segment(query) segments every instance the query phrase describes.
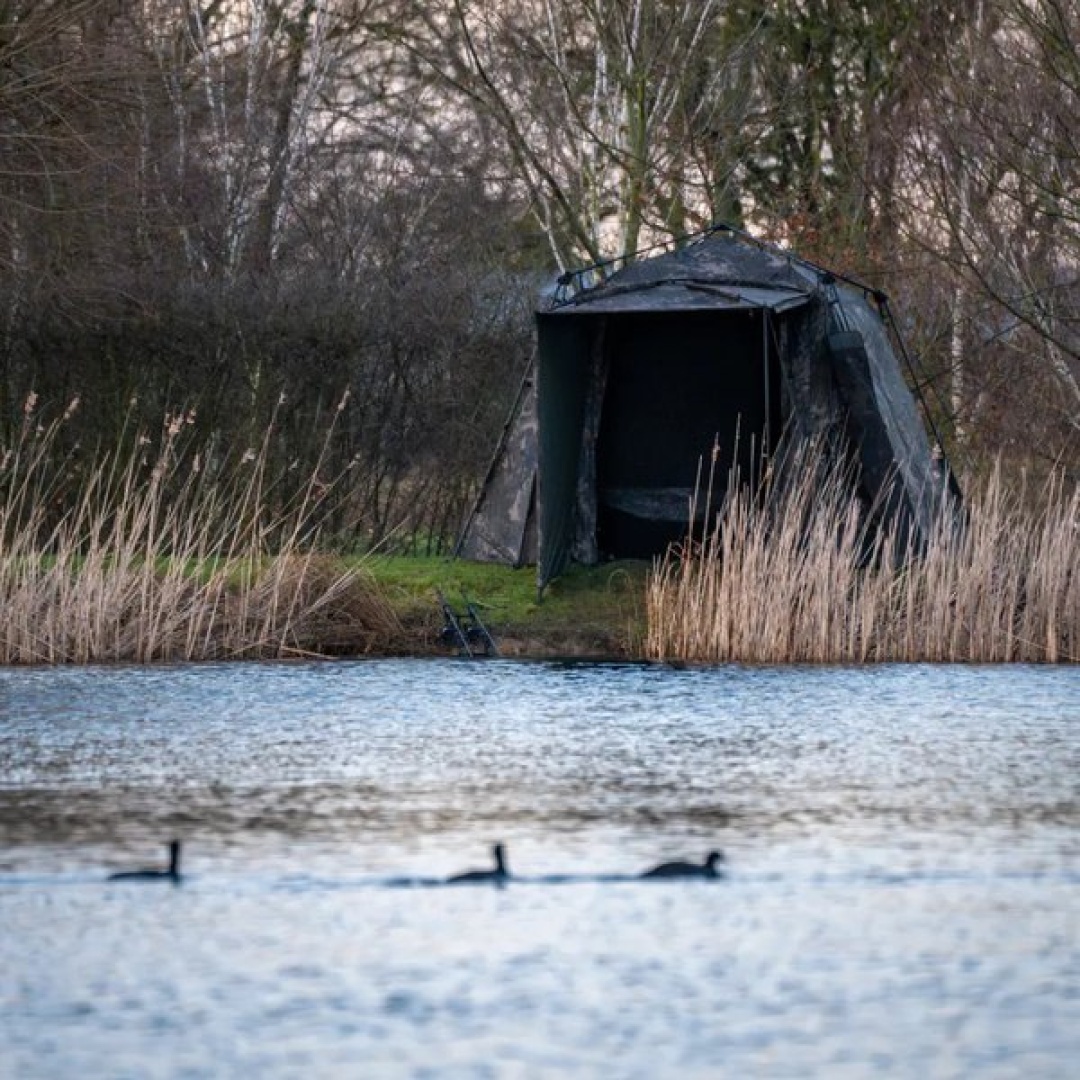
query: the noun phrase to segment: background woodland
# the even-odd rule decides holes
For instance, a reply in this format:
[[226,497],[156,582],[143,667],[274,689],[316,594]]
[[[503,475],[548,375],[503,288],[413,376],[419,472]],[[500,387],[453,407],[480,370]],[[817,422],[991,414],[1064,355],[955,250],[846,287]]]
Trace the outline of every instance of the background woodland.
[[937,427],[962,481],[985,474],[999,457],[1007,477],[1080,474],[1080,8],[1078,0],[332,0],[0,0],[0,449],[25,446],[28,429],[49,430],[52,514],[60,517],[102,452],[124,448],[151,467],[166,446],[176,475],[225,473],[256,460],[282,506],[314,476],[340,546],[440,549],[452,541],[484,471],[532,351],[532,310],[556,274],[729,221],[888,292]]

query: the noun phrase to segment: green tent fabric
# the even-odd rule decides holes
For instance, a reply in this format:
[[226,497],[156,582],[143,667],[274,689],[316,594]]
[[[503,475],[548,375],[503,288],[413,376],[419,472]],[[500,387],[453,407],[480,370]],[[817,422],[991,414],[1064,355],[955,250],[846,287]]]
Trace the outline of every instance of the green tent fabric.
[[[601,283],[550,303],[537,313],[537,348],[533,377],[510,426],[536,453],[499,458],[458,548],[465,557],[490,559],[495,548],[522,553],[537,565],[541,590],[573,560],[590,565],[606,558],[655,556],[687,535],[695,491],[699,505],[719,505],[732,465],[747,482],[786,437],[822,439],[858,464],[865,500],[914,531],[927,529],[941,501],[944,478],[879,316],[867,301],[866,291],[839,283],[833,276],[791,255],[726,232],[715,232],[679,250],[633,263]],[[701,488],[714,452],[720,455],[710,490]],[[486,546],[477,538],[499,534],[502,540]],[[520,493],[512,507],[505,492]]]

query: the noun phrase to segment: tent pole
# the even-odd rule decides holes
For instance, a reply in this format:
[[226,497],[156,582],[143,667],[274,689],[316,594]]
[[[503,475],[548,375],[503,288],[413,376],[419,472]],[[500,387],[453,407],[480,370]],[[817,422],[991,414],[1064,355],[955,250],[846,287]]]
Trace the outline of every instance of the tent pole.
[[771,434],[772,391],[770,374],[769,349],[770,311],[766,308],[762,309],[762,362],[764,366],[765,399],[763,440],[760,455],[764,466],[766,456],[771,454],[772,443]]
[[510,431],[521,410],[523,402],[536,361],[535,348],[525,366],[513,406],[501,432],[496,448],[491,458],[486,474],[453,550],[452,558],[459,558],[470,528],[478,513],[486,495],[488,486],[494,474],[508,440]]

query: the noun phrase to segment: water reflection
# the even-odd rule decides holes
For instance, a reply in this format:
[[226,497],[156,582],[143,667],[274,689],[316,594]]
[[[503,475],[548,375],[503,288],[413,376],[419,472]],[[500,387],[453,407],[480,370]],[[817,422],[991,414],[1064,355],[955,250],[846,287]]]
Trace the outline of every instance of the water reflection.
[[[1080,1049],[1080,999],[1080,680],[1067,668],[679,669],[650,666],[381,661],[354,663],[0,671],[0,971],[5,972],[0,1032],[12,1076],[145,1075],[154,1060],[160,1075],[356,1076],[357,1061],[373,1076],[830,1076],[1069,1076]],[[172,835],[184,839],[184,880],[177,889],[109,887],[108,872],[155,859]],[[729,856],[719,880],[640,881],[643,870],[671,858],[699,861],[715,847]],[[507,887],[443,888],[501,839],[509,847]]]
[[1079,700],[1076,673],[1049,669],[904,669],[782,671],[763,669],[676,670],[644,666],[400,662],[6,672],[0,677],[0,842],[6,848],[129,845],[182,833],[219,846],[252,847],[265,842],[388,843],[441,833],[526,835],[533,838],[600,829],[632,835],[715,837],[805,832],[848,825],[866,831],[1002,828],[1080,824],[1080,747],[1072,714]]

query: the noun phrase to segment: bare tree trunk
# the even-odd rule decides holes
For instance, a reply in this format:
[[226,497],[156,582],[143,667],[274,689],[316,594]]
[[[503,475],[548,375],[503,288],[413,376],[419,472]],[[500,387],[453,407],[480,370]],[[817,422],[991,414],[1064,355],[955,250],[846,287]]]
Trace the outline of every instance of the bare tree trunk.
[[[965,374],[973,318],[971,288],[964,275],[958,275],[955,279],[950,325],[949,346],[951,365],[950,403],[956,441],[962,448],[967,436],[967,415],[969,407]],[[954,171],[957,203],[952,241],[952,261],[961,266],[966,260],[965,250],[975,232],[973,213],[974,184],[969,165],[962,150],[952,159],[951,166]],[[985,18],[984,0],[975,0],[975,13],[967,35],[967,68],[964,74],[968,89],[963,98],[979,86],[982,75],[982,53]],[[962,107],[960,113],[950,119],[961,127],[970,126],[971,118]]]

